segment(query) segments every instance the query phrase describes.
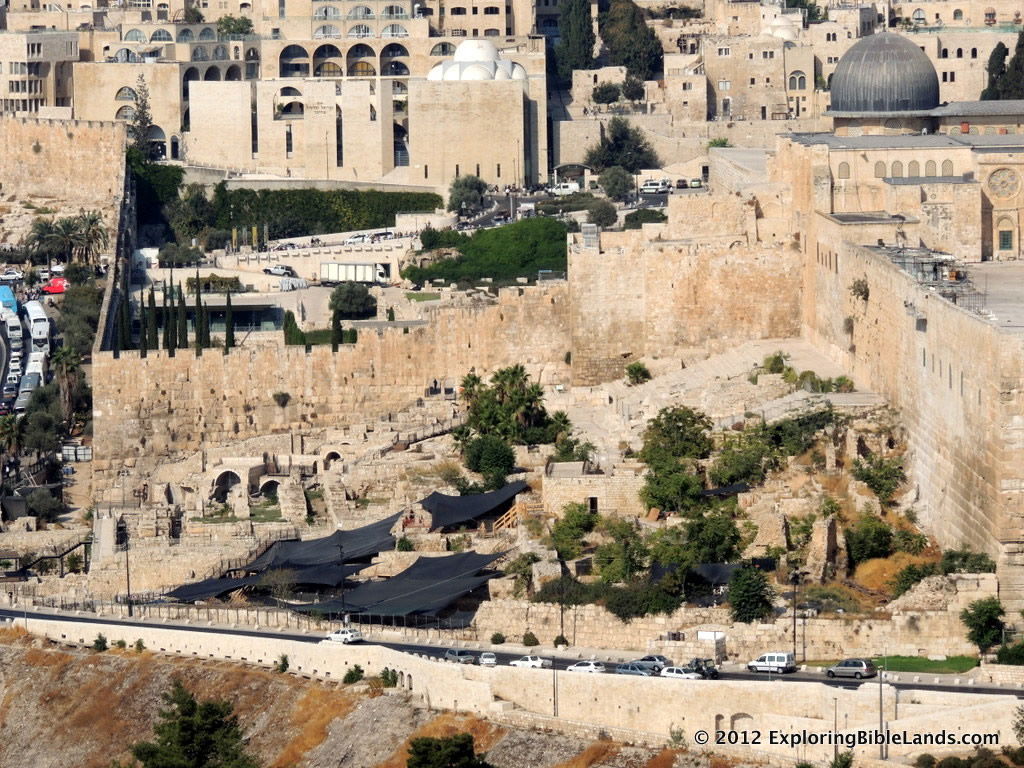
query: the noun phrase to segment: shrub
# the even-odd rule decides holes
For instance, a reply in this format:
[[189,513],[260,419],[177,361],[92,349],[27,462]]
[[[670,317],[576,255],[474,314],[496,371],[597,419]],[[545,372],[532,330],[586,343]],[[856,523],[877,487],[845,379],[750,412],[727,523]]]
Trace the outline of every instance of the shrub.
[[534,647],[540,644],[538,639],[531,631],[527,631],[523,636],[522,640],[522,644],[527,647]]
[[1013,646],[1003,645],[999,648],[996,655],[997,663],[1011,665],[1024,665],[1024,642],[1019,642]]
[[618,166],[612,166],[600,174],[598,182],[608,197],[614,200],[624,200],[634,191],[634,177],[626,170]]
[[975,553],[968,550],[948,550],[943,553],[940,563],[940,569],[944,574],[957,573],[993,573],[996,569],[996,563],[986,553]]
[[565,636],[560,634],[561,635],[556,636],[553,642],[553,645],[558,646],[568,646],[569,642]]
[[346,672],[343,678],[343,684],[351,684],[356,683],[362,680],[364,676],[364,671],[360,665],[355,665]]
[[961,622],[968,628],[967,638],[983,652],[999,643],[1005,626],[1002,617],[1006,611],[997,597],[989,597],[974,601],[960,613]]
[[141,638],[136,640],[133,647],[134,647],[135,652],[140,653],[145,649],[145,645]]
[[96,637],[92,645],[93,650],[100,652],[108,651],[108,642],[105,636],[101,633],[96,636]]
[[915,768],[934,768],[937,759],[931,754],[926,753],[920,755],[915,759],[914,764]]
[[895,596],[899,596],[910,590],[914,586],[925,578],[939,573],[936,564],[911,564],[900,570],[896,575],[890,585]]
[[127,648],[127,644],[125,640],[121,639],[117,640],[119,641],[116,641],[115,645],[118,649],[123,650]]
[[398,681],[398,674],[397,670],[393,670],[385,667],[382,671],[380,676],[383,687],[388,688],[392,688],[397,687]]
[[726,148],[731,146],[730,142],[728,138],[716,138],[708,141],[708,148]]
[[624,229],[641,229],[644,223],[663,223],[667,221],[665,214],[656,209],[646,208],[633,211],[624,217]]
[[637,361],[626,366],[625,371],[627,379],[631,385],[638,385],[650,380],[651,376],[649,369],[641,362]]
[[486,476],[500,475],[504,478],[515,468],[515,457],[513,449],[501,438],[495,435],[484,435],[471,441],[466,445],[464,456],[467,468],[474,472],[478,472]]
[[829,768],[852,768],[854,761],[854,755],[853,751],[846,751],[838,754],[829,764]]
[[276,663],[274,667],[274,671],[282,674],[286,672],[289,668],[289,659],[287,654],[281,654]]
[[410,552],[415,550],[415,547],[412,541],[406,536],[403,536],[397,540],[396,547],[397,551],[404,552]]
[[896,552],[906,552],[912,554],[919,554],[928,546],[928,540],[926,536],[920,533],[898,528],[894,533],[893,538],[893,547]]
[[733,620],[748,623],[765,619],[772,614],[772,603],[774,595],[765,573],[751,566],[745,565],[734,572],[729,584],[729,602]]
[[902,465],[902,459],[898,457],[888,458],[877,455],[872,455],[863,460],[859,459],[855,460],[853,472],[854,477],[868,486],[883,505],[889,504],[895,491],[907,480]]
[[587,219],[589,223],[597,225],[604,228],[612,227],[617,223],[618,215],[617,210],[613,204],[606,200],[597,199],[587,207]]
[[584,538],[586,534],[593,531],[598,521],[598,516],[590,512],[588,508],[582,503],[569,503],[564,506],[562,512],[562,518],[555,522],[551,530],[552,545],[561,560],[572,560],[579,556],[585,543]]
[[851,563],[855,565],[868,559],[889,557],[892,553],[893,529],[879,517],[872,515],[866,515],[853,527],[847,530],[846,535],[847,548]]
[[1002,753],[1015,765],[1024,765],[1024,747],[1020,747],[1014,748],[1007,745],[1002,748]]
[[619,100],[621,93],[620,85],[609,82],[602,82],[593,88],[591,96],[593,101],[598,104],[610,104]]
[[505,635],[499,632],[496,632],[491,635],[490,642],[493,645],[499,645],[505,643],[506,640]]
[[850,290],[851,295],[864,301],[869,300],[870,290],[866,279],[861,278],[855,280],[851,283]]

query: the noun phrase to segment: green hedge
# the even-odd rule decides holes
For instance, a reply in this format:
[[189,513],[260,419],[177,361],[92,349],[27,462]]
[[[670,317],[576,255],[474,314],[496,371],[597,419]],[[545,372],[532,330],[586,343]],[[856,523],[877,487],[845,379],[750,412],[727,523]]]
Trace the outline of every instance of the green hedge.
[[457,246],[462,256],[444,260],[423,268],[412,266],[402,272],[402,277],[422,284],[434,279],[442,279],[447,282],[472,282],[486,276],[498,280],[511,280],[518,277],[536,277],[538,270],[564,271],[566,267],[566,226],[559,221],[542,217],[528,219],[497,228],[479,230]]
[[393,226],[396,214],[402,212],[431,211],[443,206],[442,197],[432,193],[422,193],[339,190],[324,191],[310,188],[283,190],[228,189],[222,181],[214,190],[210,227],[223,230],[256,226],[261,235],[266,224],[270,239]]

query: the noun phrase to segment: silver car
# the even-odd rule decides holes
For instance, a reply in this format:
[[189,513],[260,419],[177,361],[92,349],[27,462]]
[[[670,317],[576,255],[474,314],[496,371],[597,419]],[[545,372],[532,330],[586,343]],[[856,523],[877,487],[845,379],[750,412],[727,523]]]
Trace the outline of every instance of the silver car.
[[464,664],[474,664],[477,658],[467,650],[451,648],[446,650],[443,657],[445,661],[452,661]]
[[871,660],[855,658],[856,659],[846,659],[826,669],[826,674],[829,678],[842,677],[851,677],[855,679],[860,679],[874,677],[878,671]]
[[634,662],[620,664],[616,667],[615,672],[617,674],[624,675],[647,676],[652,676],[652,671],[640,666]]

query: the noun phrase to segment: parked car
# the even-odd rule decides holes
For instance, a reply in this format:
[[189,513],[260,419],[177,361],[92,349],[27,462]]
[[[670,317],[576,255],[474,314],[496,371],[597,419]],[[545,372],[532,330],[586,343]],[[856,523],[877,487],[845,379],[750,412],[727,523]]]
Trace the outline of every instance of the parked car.
[[350,236],[343,241],[343,245],[347,246],[352,245],[361,244],[369,242],[369,236],[365,234],[356,234]]
[[850,677],[858,679],[873,677],[877,674],[877,669],[871,660],[855,658],[856,659],[846,659],[826,669],[826,673],[829,678],[842,677]]
[[702,188],[704,185],[702,180],[698,178],[694,179],[691,179],[689,183],[689,188],[695,189]]
[[606,669],[605,665],[598,661],[591,660],[589,661],[580,661],[568,667],[566,671],[573,672],[596,673],[604,673]]
[[505,211],[500,211],[495,213],[492,220],[496,223],[504,223],[510,221],[510,215]]
[[277,264],[263,269],[264,274],[278,276],[296,277],[295,271],[291,266],[279,264]]
[[771,652],[762,655],[756,659],[747,664],[748,670],[755,672],[772,672],[776,673],[795,672],[796,668],[794,656],[792,652]]
[[616,665],[615,674],[625,675],[646,676],[651,676],[652,674],[651,670],[640,666],[633,662]]
[[43,293],[52,295],[57,294],[63,294],[67,290],[69,283],[64,277],[53,277],[41,286],[40,289]]
[[18,393],[18,381],[20,380],[20,376],[15,375],[12,383],[8,378],[8,382],[3,385],[1,397],[4,399],[12,399],[16,397]]
[[551,195],[558,196],[563,196],[573,194],[580,192],[580,185],[575,182],[561,182],[549,188],[548,191]]
[[544,659],[538,656],[529,655],[510,661],[509,666],[528,668],[551,668],[553,662],[549,659]]
[[348,644],[362,641],[363,637],[360,631],[356,629],[345,628],[329,634],[325,639],[326,642],[339,642],[344,644]]
[[669,666],[662,669],[660,673],[661,677],[696,680],[697,679],[704,679],[704,676],[699,672],[691,667],[685,667]]
[[699,673],[706,679],[719,679],[719,671],[713,659],[694,658],[689,662],[688,667]]
[[656,674],[660,672],[663,668],[674,665],[671,660],[661,655],[649,655],[629,662],[651,671]]
[[497,662],[496,655],[492,652],[485,652],[480,655],[478,662],[480,666],[496,666]]
[[40,281],[46,281],[50,279],[51,275],[50,271],[45,267],[40,267],[37,271],[37,275]]
[[65,265],[61,263],[55,263],[57,262],[51,264],[50,268],[50,272],[54,275],[63,275],[65,270]]
[[687,181],[684,179],[678,179],[675,184],[676,189],[687,189],[688,187]]
[[660,194],[667,193],[670,188],[667,180],[646,179],[643,183],[640,190],[642,194]]
[[23,273],[15,268],[8,268],[1,272],[0,273],[0,281],[9,282],[19,281],[23,279]]
[[476,660],[475,656],[467,650],[463,649],[450,648],[445,651],[443,658],[446,661],[452,661],[464,664],[473,664]]

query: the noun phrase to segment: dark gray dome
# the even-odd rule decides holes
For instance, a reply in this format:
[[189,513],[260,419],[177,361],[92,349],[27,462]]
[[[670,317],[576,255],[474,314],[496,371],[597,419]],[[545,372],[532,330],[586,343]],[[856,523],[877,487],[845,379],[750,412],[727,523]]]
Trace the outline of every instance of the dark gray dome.
[[830,112],[883,113],[930,110],[939,105],[939,84],[936,72],[928,57],[916,44],[896,33],[885,32],[864,37],[842,56],[832,77]]

